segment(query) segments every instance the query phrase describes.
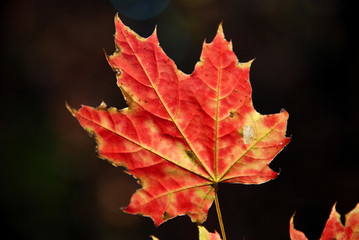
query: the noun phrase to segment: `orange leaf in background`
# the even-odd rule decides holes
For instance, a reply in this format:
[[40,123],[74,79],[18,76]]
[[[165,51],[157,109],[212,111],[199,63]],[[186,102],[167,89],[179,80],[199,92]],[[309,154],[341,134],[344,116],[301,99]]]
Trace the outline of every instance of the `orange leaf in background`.
[[[217,232],[213,233],[208,232],[206,228],[202,226],[198,226],[199,234],[199,240],[221,240],[220,236]],[[153,236],[151,236],[152,240],[159,240],[159,239]]]
[[[335,204],[333,207],[322,234],[320,240],[359,240],[359,202],[354,209],[345,216],[345,225],[342,224],[339,213],[336,211]],[[304,234],[300,231],[294,229],[293,220],[294,215],[290,221],[290,234],[291,240],[307,240]]]
[[213,233],[208,232],[206,228],[202,226],[198,226],[199,232],[199,240],[221,240],[221,238],[219,234],[217,232]]
[[114,54],[107,57],[112,69],[117,72],[117,83],[127,102],[128,108],[120,110],[109,108],[103,103],[97,108],[85,106],[78,110],[67,107],[88,132],[95,135],[98,146],[99,157],[110,161],[113,165],[126,167],[131,175],[138,179],[142,187],[132,196],[129,206],[123,210],[129,213],[150,216],[157,226],[170,218],[186,214],[195,222],[201,223],[206,220],[209,209],[213,202],[218,183],[223,182],[249,184],[260,184],[275,178],[278,174],[270,169],[268,165],[272,160],[288,143],[290,139],[285,137],[288,113],[284,110],[277,114],[261,115],[254,108],[252,104],[249,74],[251,62],[239,63],[232,49],[232,43],[225,40],[221,24],[212,43],[204,43],[201,57],[192,74],[188,75],[178,70],[175,64],[161,49],[155,32],[146,39],[139,36],[123,24],[117,15],[115,19],[116,31],[115,38],[116,50]]
[[293,215],[290,220],[290,236],[291,240],[307,240],[307,239],[304,233],[295,229],[294,228],[293,219],[294,221],[294,215]]

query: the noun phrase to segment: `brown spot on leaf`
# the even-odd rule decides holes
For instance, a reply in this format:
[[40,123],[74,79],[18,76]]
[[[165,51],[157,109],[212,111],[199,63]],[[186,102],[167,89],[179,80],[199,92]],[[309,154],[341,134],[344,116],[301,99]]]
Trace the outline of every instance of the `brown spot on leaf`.
[[193,151],[189,150],[185,150],[185,152],[186,154],[195,165],[198,165],[198,162],[197,164],[195,153],[194,155]]
[[193,152],[189,150],[185,150],[186,154],[191,160],[195,160],[196,158]]
[[173,217],[166,211],[165,210],[161,218],[165,221]]

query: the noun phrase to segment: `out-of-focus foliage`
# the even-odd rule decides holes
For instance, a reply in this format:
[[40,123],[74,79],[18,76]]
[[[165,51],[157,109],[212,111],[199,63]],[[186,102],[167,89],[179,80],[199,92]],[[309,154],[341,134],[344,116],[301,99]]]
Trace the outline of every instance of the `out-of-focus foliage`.
[[[354,209],[345,215],[345,224],[341,223],[340,214],[336,210],[336,205],[333,206],[332,210],[328,219],[326,223],[322,234],[320,240],[359,240],[359,202]],[[294,216],[290,219],[290,234],[291,240],[307,240],[303,232],[299,231],[294,228],[293,220]]]

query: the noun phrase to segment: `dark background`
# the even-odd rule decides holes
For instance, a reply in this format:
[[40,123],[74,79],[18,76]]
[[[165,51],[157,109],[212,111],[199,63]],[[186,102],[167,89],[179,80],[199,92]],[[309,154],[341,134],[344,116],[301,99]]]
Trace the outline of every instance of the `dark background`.
[[[304,231],[309,239],[319,239],[333,204],[337,201],[337,210],[342,214],[348,213],[359,202],[358,115],[358,100],[359,61],[356,6],[340,0],[171,0],[155,1],[93,1],[15,0],[2,2],[1,23],[1,151],[1,235],[17,239],[147,239],[153,234],[161,239],[197,239],[197,229],[188,217],[177,217],[156,228],[149,218],[124,214],[118,209],[127,205],[133,192],[139,187],[134,179],[96,156],[95,143],[65,108],[65,101],[77,108],[82,104],[97,106],[103,100],[110,106],[125,107],[122,95],[115,82],[115,75],[106,61],[103,50],[110,54],[114,51],[114,17],[117,11],[124,23],[143,36],[149,36],[157,23],[159,39],[162,47],[184,72],[191,73],[200,55],[203,39],[211,42],[222,19],[226,38],[233,41],[234,50],[241,63],[255,58],[251,71],[254,107],[262,114],[276,113],[283,107],[290,113],[287,135],[292,135],[292,141],[272,162],[271,167],[282,173],[274,181],[258,186],[231,184],[220,185],[219,195],[228,239],[289,239],[289,219],[295,211],[295,228]],[[212,206],[205,226],[210,230],[219,229],[214,205]],[[131,10],[129,3],[140,4]]]

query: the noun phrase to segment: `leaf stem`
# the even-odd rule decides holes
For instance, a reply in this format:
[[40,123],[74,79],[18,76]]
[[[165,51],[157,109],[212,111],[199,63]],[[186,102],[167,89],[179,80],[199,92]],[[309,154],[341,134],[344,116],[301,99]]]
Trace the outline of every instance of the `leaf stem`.
[[222,221],[222,216],[220,208],[220,206],[217,193],[218,189],[218,186],[216,186],[215,191],[215,203],[217,215],[220,226],[222,238],[222,240],[226,240],[226,236],[224,228],[223,219]]

